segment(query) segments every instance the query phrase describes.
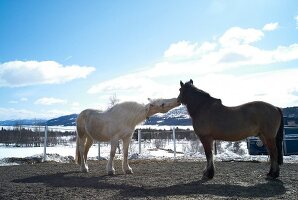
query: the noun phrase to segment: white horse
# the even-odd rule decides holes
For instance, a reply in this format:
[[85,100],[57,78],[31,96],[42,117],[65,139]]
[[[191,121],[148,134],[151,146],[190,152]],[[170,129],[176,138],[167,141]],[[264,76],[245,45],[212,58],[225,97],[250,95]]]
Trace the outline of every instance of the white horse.
[[129,174],[134,173],[128,163],[128,148],[134,131],[136,126],[147,118],[157,113],[166,113],[171,109],[180,105],[176,97],[171,99],[158,99],[154,100],[148,99],[149,103],[145,105],[134,102],[126,102],[117,104],[111,108],[104,112],[92,109],[87,109],[81,112],[77,118],[77,135],[76,158],[76,163],[79,164],[82,172],[88,172],[87,157],[88,152],[94,140],[99,141],[111,141],[111,146],[110,157],[107,166],[107,173],[111,175],[115,174],[114,164],[113,160],[115,155],[117,145],[120,139],[123,141],[123,156],[122,169],[124,173]]

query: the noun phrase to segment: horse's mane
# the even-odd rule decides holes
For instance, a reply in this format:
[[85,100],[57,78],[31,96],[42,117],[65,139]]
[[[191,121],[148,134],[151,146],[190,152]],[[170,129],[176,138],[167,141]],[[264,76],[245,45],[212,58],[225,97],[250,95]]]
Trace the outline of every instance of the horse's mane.
[[188,95],[189,101],[187,106],[189,114],[192,116],[193,115],[197,112],[205,105],[209,103],[217,103],[221,104],[221,100],[213,97],[208,93],[200,89],[199,89],[192,84],[191,84],[188,82],[184,84],[189,88],[190,88]]
[[137,125],[138,124],[144,120],[146,119],[146,115],[148,111],[148,108],[143,104],[141,104],[136,102],[128,101],[130,102],[125,102],[119,103],[115,105],[105,112],[120,119],[127,122],[128,123]]
[[116,104],[112,107],[105,112],[107,112],[116,113],[121,112],[125,110],[138,113],[140,111],[144,110],[145,106],[146,105],[135,102],[131,101],[127,101],[125,102],[124,102]]
[[210,94],[200,89],[199,89],[196,87],[190,82],[186,82],[185,85],[186,86],[189,88],[191,88],[191,92],[195,93],[194,94],[194,95],[207,98],[212,98],[214,99]]
[[191,87],[193,91],[197,94],[204,97],[208,97],[212,98],[214,97],[210,97],[212,96],[208,93],[200,89],[199,89],[192,85],[190,85],[190,89]]

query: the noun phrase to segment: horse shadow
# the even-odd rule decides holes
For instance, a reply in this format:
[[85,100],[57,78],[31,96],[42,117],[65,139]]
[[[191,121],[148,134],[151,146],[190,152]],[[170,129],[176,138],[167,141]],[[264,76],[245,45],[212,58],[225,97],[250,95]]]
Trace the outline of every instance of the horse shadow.
[[272,198],[276,196],[285,194],[286,190],[282,181],[278,180],[266,180],[266,182],[248,186],[244,186],[235,184],[227,184],[202,181],[200,180],[186,183],[182,183],[168,186],[132,185],[129,181],[117,181],[117,178],[119,176],[121,180],[125,180],[125,175],[120,175],[112,176],[116,181],[111,180],[111,176],[106,175],[97,177],[93,176],[80,176],[81,172],[73,171],[74,172],[59,173],[47,175],[41,175],[20,179],[12,180],[16,183],[41,183],[53,187],[68,187],[70,188],[75,187],[99,189],[117,190],[120,197],[123,198],[135,198],[156,197],[177,196],[200,195],[211,195],[224,197],[247,198]]
[[[263,183],[258,184],[250,186],[246,186],[226,184],[211,184],[205,181],[197,181],[164,187],[144,188],[142,194],[146,194],[147,196],[160,197],[168,196],[172,196],[204,195],[208,194],[211,195],[225,197],[248,198],[265,198],[272,197],[284,194],[286,190],[281,181],[276,181],[274,182],[270,180],[269,182]],[[124,192],[123,195],[129,195],[126,197],[144,197],[143,195],[139,195],[140,193],[136,195],[130,194]],[[270,190],[268,193],[268,189]]]

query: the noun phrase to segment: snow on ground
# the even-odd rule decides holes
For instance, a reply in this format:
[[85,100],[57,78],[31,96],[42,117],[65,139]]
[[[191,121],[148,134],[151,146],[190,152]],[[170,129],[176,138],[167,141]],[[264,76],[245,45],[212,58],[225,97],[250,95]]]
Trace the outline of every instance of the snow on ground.
[[[149,141],[142,141],[141,146],[141,153],[139,153],[139,146],[137,141],[132,140],[129,150],[130,159],[176,159],[205,160],[205,155],[201,143],[198,141],[176,140],[176,157],[174,157],[174,149],[173,140],[164,140],[156,139]],[[269,159],[267,155],[257,156],[249,156],[245,140],[238,145],[238,149],[235,150],[235,146],[228,142],[221,142],[217,147],[218,153],[213,157],[217,161],[268,161]],[[6,147],[0,144],[0,166],[18,164],[16,163],[7,163],[7,158],[38,158],[42,159],[43,157],[44,147]],[[71,143],[70,145],[64,146],[46,147],[47,161],[68,162],[74,158],[76,143]],[[109,157],[110,145],[107,143],[100,143],[100,157],[107,160]],[[90,149],[88,155],[88,159],[94,160],[98,159],[98,144],[94,144]],[[289,163],[298,163],[298,155],[293,156],[284,156],[284,162]],[[122,159],[122,154],[119,153],[117,148],[116,159]]]
[[[154,139],[152,140],[142,141],[141,146],[141,153],[139,153],[139,148],[138,141],[132,140],[129,149],[130,159],[180,159],[201,160],[205,160],[205,154],[202,145],[199,141],[177,140],[176,143],[176,157],[174,157],[174,147],[173,140],[168,140]],[[268,161],[269,159],[267,155],[259,155],[255,156],[249,155],[246,142],[242,141],[235,146],[234,143],[226,142],[220,142],[217,146],[217,155],[213,156],[216,161]],[[0,143],[0,166],[7,165],[18,164],[11,162],[7,163],[7,158],[43,159],[44,147],[7,147],[3,144]],[[46,147],[47,159],[48,161],[67,162],[74,159],[76,143],[71,143],[64,146]],[[110,146],[108,143],[100,143],[100,155],[101,159],[109,159]],[[164,126],[142,125],[135,127],[143,129],[147,128],[161,130],[171,130],[178,127],[176,126]],[[98,144],[94,144],[90,149],[88,155],[88,159],[98,159]],[[75,131],[75,127],[73,126],[66,127],[60,126],[49,127],[49,130],[70,131]],[[291,163],[298,163],[298,155],[291,156],[284,156],[284,162]],[[193,126],[178,126],[179,129],[186,129],[193,130]],[[116,159],[122,159],[122,154],[119,153],[117,148]],[[45,127],[40,127],[38,128],[42,129]]]

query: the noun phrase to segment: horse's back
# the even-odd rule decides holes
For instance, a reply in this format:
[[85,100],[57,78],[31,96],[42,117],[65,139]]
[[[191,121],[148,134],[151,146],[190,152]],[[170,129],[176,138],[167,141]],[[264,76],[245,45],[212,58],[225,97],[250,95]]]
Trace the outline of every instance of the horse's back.
[[251,102],[238,106],[238,111],[247,117],[253,118],[252,117],[256,119],[261,120],[262,123],[267,122],[271,122],[279,121],[280,119],[280,115],[279,108],[273,105],[266,102],[260,101],[253,101],[255,102]]
[[[228,108],[233,115],[233,119],[236,123],[240,123],[244,121],[250,125],[255,125],[261,128],[268,127],[266,126],[274,127],[271,129],[275,129],[275,128],[279,126],[280,120],[280,115],[279,108],[269,103],[261,101],[252,101],[254,102],[249,102],[242,105],[236,107],[232,107]],[[276,127],[275,126],[276,123]]]
[[77,121],[77,126],[83,124],[84,122],[85,124],[87,120],[91,120],[89,119],[95,117],[99,117],[99,116],[101,112],[99,110],[91,109],[86,109],[84,110],[78,115],[77,119],[76,123]]
[[78,116],[76,121],[76,125],[78,130],[80,129],[81,130],[88,128],[88,124],[94,119],[92,118],[98,118],[100,117],[100,113],[102,113],[98,110],[92,109],[86,109],[82,111]]
[[233,107],[229,107],[225,106],[220,103],[215,103],[206,108],[204,112],[197,119],[193,120],[193,124],[195,129],[202,135],[212,135],[215,139],[224,140],[240,140],[252,135],[257,135],[261,132],[276,132],[279,126],[280,122],[280,113],[277,107],[265,102],[259,101],[254,101],[237,106]]

